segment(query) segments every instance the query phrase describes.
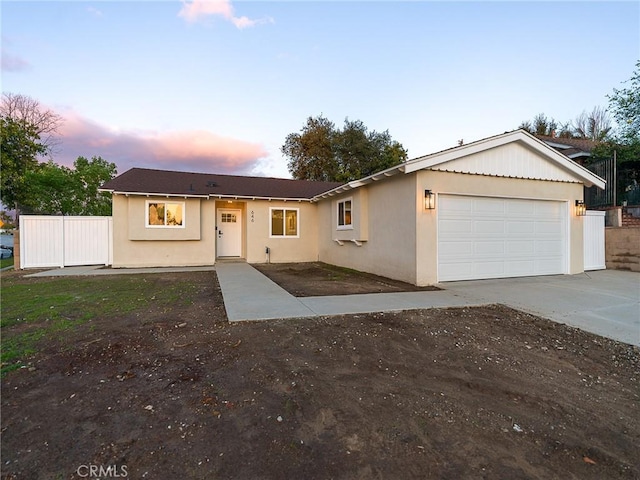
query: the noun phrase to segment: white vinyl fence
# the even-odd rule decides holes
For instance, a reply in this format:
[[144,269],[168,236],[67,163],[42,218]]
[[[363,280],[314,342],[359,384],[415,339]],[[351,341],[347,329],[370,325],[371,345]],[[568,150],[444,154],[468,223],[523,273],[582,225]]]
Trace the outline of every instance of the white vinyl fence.
[[43,216],[21,215],[19,223],[20,237],[20,268],[35,268],[89,265],[111,265],[113,252],[112,237],[112,217],[64,216]]
[[605,269],[605,211],[587,211],[583,219],[584,259],[584,270],[598,270]]

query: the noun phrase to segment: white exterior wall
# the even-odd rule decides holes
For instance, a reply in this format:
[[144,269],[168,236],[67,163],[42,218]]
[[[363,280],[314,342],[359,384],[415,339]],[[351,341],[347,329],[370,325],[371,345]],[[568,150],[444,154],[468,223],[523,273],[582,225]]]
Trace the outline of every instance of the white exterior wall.
[[605,255],[605,220],[606,212],[602,211],[587,211],[583,218],[584,246],[584,270],[600,270],[606,268]]
[[20,268],[35,268],[58,267],[88,265],[110,265],[112,261],[112,217],[56,216],[42,216],[20,215]]

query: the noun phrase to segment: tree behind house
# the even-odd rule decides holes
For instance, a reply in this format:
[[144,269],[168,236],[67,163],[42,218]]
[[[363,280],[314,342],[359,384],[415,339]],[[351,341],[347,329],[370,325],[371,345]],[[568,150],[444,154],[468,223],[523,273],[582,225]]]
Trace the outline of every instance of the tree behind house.
[[309,117],[300,132],[288,135],[282,148],[283,154],[288,157],[288,168],[294,179],[346,182],[364,177],[399,164],[407,160],[407,152],[400,143],[392,139],[388,131],[381,132],[369,131],[361,120],[350,121],[346,118],[343,129],[337,129],[333,123],[321,115],[317,117]]

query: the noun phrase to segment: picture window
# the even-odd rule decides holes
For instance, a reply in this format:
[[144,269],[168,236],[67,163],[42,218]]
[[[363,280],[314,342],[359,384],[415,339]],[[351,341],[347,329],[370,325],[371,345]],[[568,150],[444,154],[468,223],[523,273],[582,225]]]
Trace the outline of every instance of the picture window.
[[184,202],[163,202],[147,201],[146,216],[146,226],[153,228],[184,228]]

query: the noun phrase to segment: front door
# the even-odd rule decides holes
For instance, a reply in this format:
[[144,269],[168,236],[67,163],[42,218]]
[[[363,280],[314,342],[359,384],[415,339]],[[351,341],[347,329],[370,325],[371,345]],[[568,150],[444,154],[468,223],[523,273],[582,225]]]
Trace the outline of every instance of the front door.
[[242,252],[242,233],[241,210],[237,209],[217,209],[217,257],[240,257]]

